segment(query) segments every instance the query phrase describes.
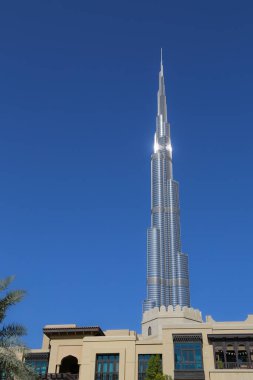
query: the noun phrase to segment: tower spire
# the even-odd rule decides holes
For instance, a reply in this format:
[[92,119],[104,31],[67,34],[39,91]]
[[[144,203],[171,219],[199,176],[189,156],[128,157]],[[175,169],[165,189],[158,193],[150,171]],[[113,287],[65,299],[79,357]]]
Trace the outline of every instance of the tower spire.
[[161,72],[163,75],[163,52],[161,47]]
[[158,115],[162,115],[164,123],[165,122],[167,122],[167,108],[165,90],[164,72],[163,69],[163,56],[162,47],[161,49],[161,65],[159,75],[159,81],[158,100]]

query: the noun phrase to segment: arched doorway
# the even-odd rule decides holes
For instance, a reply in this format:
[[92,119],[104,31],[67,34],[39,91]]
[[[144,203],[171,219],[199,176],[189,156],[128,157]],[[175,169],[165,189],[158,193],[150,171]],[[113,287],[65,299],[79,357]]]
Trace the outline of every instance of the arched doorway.
[[70,356],[65,357],[62,359],[59,372],[61,373],[65,373],[78,374],[79,372],[79,367],[77,358],[73,356],[69,355]]

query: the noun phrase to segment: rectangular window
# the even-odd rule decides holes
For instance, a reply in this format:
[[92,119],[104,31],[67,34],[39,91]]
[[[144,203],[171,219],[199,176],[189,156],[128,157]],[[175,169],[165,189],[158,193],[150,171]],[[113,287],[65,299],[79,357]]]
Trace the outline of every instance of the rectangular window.
[[175,369],[178,370],[202,370],[203,368],[202,351],[202,343],[200,342],[182,342],[178,343],[174,343],[175,363]]
[[119,378],[119,354],[97,354],[96,359],[96,369],[95,380],[118,380]]
[[154,356],[158,355],[160,359],[161,365],[161,369],[162,367],[162,354],[139,354],[138,357],[138,380],[145,380],[147,368],[148,368],[148,363],[151,357]]
[[46,375],[47,373],[48,361],[46,360],[36,360],[26,359],[25,361],[26,365],[31,367],[35,372],[38,375]]

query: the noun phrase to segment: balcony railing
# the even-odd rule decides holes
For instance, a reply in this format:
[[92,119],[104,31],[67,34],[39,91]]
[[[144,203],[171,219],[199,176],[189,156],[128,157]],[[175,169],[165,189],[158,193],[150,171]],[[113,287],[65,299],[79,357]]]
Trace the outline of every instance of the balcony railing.
[[227,363],[221,362],[216,362],[216,369],[253,369],[253,363],[251,362],[225,362]]
[[119,379],[119,375],[117,374],[110,374],[106,373],[108,374],[104,373],[106,374],[101,373],[97,373],[95,376],[95,380],[117,380]]
[[77,380],[79,379],[79,375],[78,374],[62,373],[55,374],[51,373],[51,374],[44,375],[40,377],[40,379],[47,380]]

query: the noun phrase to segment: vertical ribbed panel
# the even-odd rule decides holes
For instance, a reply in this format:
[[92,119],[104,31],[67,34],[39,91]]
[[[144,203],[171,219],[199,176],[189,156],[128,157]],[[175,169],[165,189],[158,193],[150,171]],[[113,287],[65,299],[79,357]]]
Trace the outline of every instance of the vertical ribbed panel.
[[155,301],[148,299],[144,301],[143,304],[143,314],[146,310],[147,311],[155,307],[156,307],[155,302]]
[[160,279],[161,279],[160,274],[160,268],[161,270],[160,261],[160,230],[154,227],[148,228],[147,239],[147,264],[148,262],[147,269],[147,298],[152,300],[155,302],[155,306],[159,306],[161,302],[160,299],[161,290]]
[[182,279],[182,284],[184,279],[187,281],[188,285],[185,285],[177,286],[177,304],[182,305],[190,306],[190,302],[189,281],[188,260],[188,256],[182,253],[178,253],[177,256],[177,271],[178,269],[177,277]]
[[[151,170],[151,204],[152,210],[158,210],[152,212],[152,217],[151,219],[152,227],[156,227],[160,232],[160,273],[161,283],[165,278],[165,242],[163,237],[164,235],[164,213],[162,210],[164,202],[164,199],[166,196],[164,192],[165,191],[164,180],[167,176],[166,158],[162,151],[152,155]],[[160,288],[160,293],[159,302],[158,306],[165,304],[166,300],[166,290],[163,284]]]

